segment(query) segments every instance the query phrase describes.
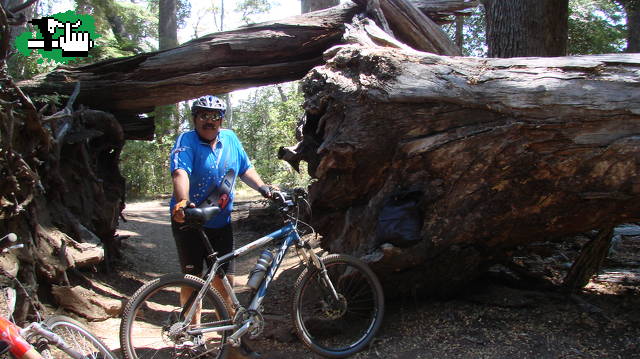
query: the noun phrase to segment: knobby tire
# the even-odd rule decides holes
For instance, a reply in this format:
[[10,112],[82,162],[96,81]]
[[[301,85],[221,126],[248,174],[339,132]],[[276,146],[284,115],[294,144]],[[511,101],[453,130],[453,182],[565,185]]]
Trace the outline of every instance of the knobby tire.
[[[191,288],[195,294],[203,287],[204,281],[196,276],[175,273],[166,275],[147,283],[136,291],[127,304],[123,313],[120,330],[120,341],[123,353],[125,359],[168,358],[224,358],[225,344],[228,333],[210,333],[197,337],[192,337],[185,333],[172,334],[172,326],[179,322],[183,311],[180,301],[180,287]],[[220,294],[210,286],[202,300],[201,315],[201,324],[223,321],[230,323],[228,311]]]
[[308,266],[296,281],[292,312],[293,323],[299,337],[311,350],[326,357],[335,358],[343,358],[362,350],[370,343],[380,326],[384,315],[384,296],[382,288],[376,276],[366,264],[358,259],[344,254],[333,254],[321,259],[336,290],[340,295],[340,300],[336,301],[327,286],[322,283],[322,272],[312,266]]

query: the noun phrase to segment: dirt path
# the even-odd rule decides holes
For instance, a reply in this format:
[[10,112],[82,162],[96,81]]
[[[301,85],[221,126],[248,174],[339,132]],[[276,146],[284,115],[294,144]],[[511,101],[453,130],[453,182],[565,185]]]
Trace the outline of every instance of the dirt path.
[[[477,289],[460,298],[443,301],[414,297],[387,303],[387,310],[381,331],[368,350],[357,354],[357,358],[640,358],[640,291],[637,285],[594,281],[584,293],[569,300],[555,293],[520,290],[480,282]],[[179,270],[174,244],[170,232],[167,199],[128,204],[124,213],[128,221],[120,226],[119,235],[131,235],[123,244],[124,257],[112,273],[94,275],[96,283],[110,289],[117,297],[128,298],[143,283],[157,276]],[[319,358],[307,350],[297,339],[293,333],[289,315],[293,283],[299,272],[296,257],[289,257],[284,264],[265,301],[266,326],[261,338],[252,343],[267,358]],[[257,202],[242,202],[234,213],[236,242],[241,245],[268,232],[265,218],[259,218],[254,210],[260,206]],[[119,318],[105,321],[89,323],[92,329],[114,349],[119,348],[118,336]],[[255,256],[251,254],[237,264],[237,273],[247,273],[255,263]],[[237,276],[240,290],[246,281],[246,276]]]

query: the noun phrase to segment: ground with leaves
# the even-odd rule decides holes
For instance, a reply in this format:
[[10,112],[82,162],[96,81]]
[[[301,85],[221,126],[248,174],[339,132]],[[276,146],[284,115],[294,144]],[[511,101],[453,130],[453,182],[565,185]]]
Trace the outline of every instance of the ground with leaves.
[[[513,288],[489,281],[479,282],[466,293],[449,300],[433,300],[420,295],[388,301],[385,320],[379,334],[369,349],[354,356],[358,358],[600,358],[640,358],[640,289],[638,285],[638,274],[627,268],[619,269],[623,264],[637,269],[640,262],[640,238],[624,238],[617,252],[606,264],[619,270],[609,269],[590,283],[583,293],[568,298],[555,292]],[[121,224],[119,234],[132,236],[123,241],[123,259],[111,272],[90,274],[96,284],[114,298],[127,298],[143,283],[158,275],[179,270],[168,219],[167,199],[129,204],[124,213],[129,222]],[[293,254],[286,261],[265,302],[266,328],[260,339],[253,341],[252,346],[263,353],[265,358],[320,358],[306,349],[293,333],[289,315],[293,284],[298,275],[297,260]],[[278,223],[265,214],[259,202],[243,201],[234,214],[237,241],[244,243],[259,236]],[[117,337],[119,318],[87,324],[114,348],[119,348]],[[256,257],[249,256],[237,265],[237,274],[247,273],[252,267]],[[243,284],[247,276],[238,275],[238,281]]]

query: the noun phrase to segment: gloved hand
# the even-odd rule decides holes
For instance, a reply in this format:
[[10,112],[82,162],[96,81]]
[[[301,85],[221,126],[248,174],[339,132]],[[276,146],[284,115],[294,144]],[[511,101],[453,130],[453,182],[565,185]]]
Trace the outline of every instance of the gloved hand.
[[189,202],[186,200],[181,200],[181,201],[175,204],[172,210],[172,220],[178,223],[184,223],[185,219],[184,208],[188,206]]
[[264,185],[260,187],[259,186],[258,192],[265,198],[271,198],[271,189],[268,185]]

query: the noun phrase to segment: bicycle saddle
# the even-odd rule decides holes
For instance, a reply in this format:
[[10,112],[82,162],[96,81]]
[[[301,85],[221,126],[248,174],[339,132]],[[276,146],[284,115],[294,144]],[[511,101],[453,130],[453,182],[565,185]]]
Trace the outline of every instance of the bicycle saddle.
[[185,223],[191,225],[202,225],[221,212],[220,207],[216,206],[210,206],[212,207],[198,208],[184,208],[185,219]]

